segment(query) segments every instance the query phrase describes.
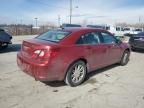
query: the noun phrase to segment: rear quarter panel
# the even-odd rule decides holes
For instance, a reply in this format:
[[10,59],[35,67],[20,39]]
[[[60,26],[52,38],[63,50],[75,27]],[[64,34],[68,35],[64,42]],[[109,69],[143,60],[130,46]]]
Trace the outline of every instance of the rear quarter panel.
[[53,69],[56,71],[53,71],[57,73],[54,73],[58,76],[60,76],[60,80],[63,80],[67,71],[67,70],[72,63],[77,60],[81,58],[85,58],[86,54],[85,56],[85,50],[79,46],[80,47],[73,45],[69,46],[61,46],[60,50],[58,51],[56,55],[52,57],[51,62],[52,66],[57,67]]

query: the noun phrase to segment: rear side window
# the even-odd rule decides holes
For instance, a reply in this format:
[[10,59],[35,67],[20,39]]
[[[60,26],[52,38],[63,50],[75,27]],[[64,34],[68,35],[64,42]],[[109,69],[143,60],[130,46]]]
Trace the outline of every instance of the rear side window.
[[101,33],[102,37],[102,43],[107,44],[112,44],[116,43],[116,40],[111,34],[104,32]]
[[99,34],[97,33],[91,32],[93,33],[88,33],[84,35],[81,36],[76,43],[77,44],[91,44],[89,45],[95,44],[99,44],[100,43]]
[[68,35],[70,34],[70,32],[60,31],[49,31],[45,33],[40,35],[41,36],[35,37],[42,40],[52,41],[53,42],[58,42]]

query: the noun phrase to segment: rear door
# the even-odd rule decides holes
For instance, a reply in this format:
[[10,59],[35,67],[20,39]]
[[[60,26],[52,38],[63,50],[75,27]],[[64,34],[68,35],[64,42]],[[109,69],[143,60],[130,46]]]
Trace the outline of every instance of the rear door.
[[101,32],[102,42],[102,43],[106,48],[107,46],[107,49],[106,54],[107,52],[106,56],[105,61],[106,59],[105,64],[105,65],[109,65],[117,62],[120,60],[122,50],[121,52],[121,48],[119,44],[117,44],[117,41],[115,37],[109,33],[107,32]]

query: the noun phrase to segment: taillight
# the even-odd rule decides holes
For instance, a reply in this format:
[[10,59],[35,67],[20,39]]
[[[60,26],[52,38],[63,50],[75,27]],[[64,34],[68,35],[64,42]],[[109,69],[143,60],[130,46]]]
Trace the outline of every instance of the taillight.
[[45,55],[45,51],[43,50],[37,50],[33,52],[35,53],[33,54],[35,54],[40,57],[43,57]]
[[47,50],[42,49],[38,49],[34,51],[32,57],[32,58],[36,59],[40,58],[44,58],[47,52]]
[[53,49],[47,48],[49,49],[38,49],[33,51],[33,53],[32,58],[37,60],[40,61],[47,61],[51,56],[52,58],[56,56],[60,50],[60,48],[51,48]]

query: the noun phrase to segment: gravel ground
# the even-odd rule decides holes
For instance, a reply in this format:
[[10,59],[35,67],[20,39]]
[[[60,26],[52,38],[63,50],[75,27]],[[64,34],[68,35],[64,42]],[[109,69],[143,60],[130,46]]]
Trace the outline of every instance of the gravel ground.
[[31,77],[19,70],[16,63],[16,56],[17,52],[20,48],[22,40],[34,37],[35,36],[21,36],[13,38],[13,44],[11,45],[5,50],[0,51],[0,108],[144,108],[144,52],[132,52],[131,55],[130,61],[127,66],[123,66],[113,65],[89,74],[89,78],[85,82],[85,83],[77,87],[70,87],[66,85],[62,82],[55,82],[43,83],[35,80]]

